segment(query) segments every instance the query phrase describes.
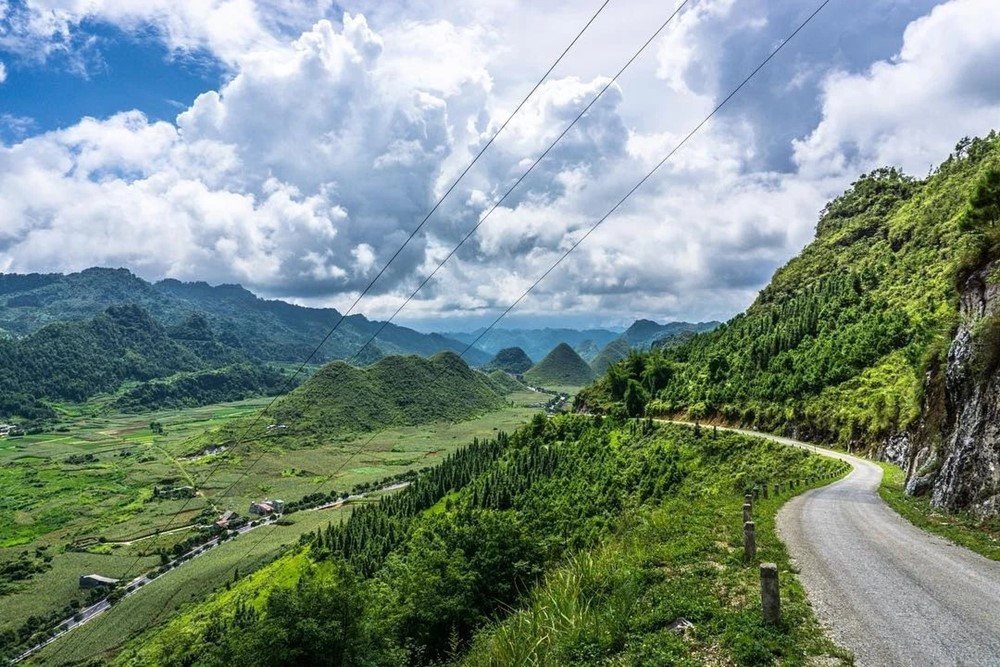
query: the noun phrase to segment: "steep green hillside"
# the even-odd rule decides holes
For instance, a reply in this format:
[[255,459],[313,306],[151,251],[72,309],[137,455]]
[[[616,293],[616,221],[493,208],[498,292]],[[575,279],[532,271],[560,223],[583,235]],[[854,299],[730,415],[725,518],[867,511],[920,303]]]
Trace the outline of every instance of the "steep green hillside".
[[592,369],[596,375],[603,375],[611,365],[623,359],[628,355],[630,348],[627,342],[623,338],[619,338],[606,345],[590,363]]
[[111,307],[93,319],[51,324],[24,338],[17,340],[0,340],[0,415],[35,416],[44,417],[46,409],[39,402],[40,398],[67,401],[83,401],[97,393],[114,391],[125,381],[142,381],[170,375],[180,371],[190,371],[239,360],[242,356],[211,339],[202,339],[191,345],[175,337],[138,306]]
[[177,409],[245,399],[254,396],[279,394],[289,381],[289,375],[271,367],[244,363],[210,370],[191,373],[184,373],[168,378],[144,382],[128,390],[115,400],[114,407],[123,412],[140,412],[164,409]]
[[428,359],[415,356],[388,356],[365,368],[358,368],[341,361],[331,362],[274,406],[267,416],[271,423],[285,426],[269,430],[269,437],[293,440],[298,447],[313,442],[396,426],[465,419],[501,407],[504,402],[496,384],[487,376],[473,370],[454,353],[445,352]]
[[492,371],[499,370],[516,375],[524,373],[532,367],[533,363],[526,353],[520,348],[516,347],[501,349],[492,360],[487,365],[483,367],[483,371]]
[[547,354],[539,363],[535,365],[524,374],[525,380],[535,385],[550,386],[581,386],[593,381],[594,374],[589,365],[566,343],[560,343]]
[[990,256],[989,243],[965,224],[971,196],[1000,162],[1000,140],[993,133],[987,139],[963,141],[952,156],[924,181],[910,178],[893,169],[880,169],[859,179],[848,191],[827,205],[818,223],[815,240],[777,273],[744,314],[676,349],[660,349],[624,360],[578,398],[580,406],[605,410],[621,404],[628,412],[666,414],[685,411],[692,417],[716,416],[766,429],[790,428],[809,438],[872,442],[913,422],[920,409],[925,370],[940,363],[957,321],[957,280]]

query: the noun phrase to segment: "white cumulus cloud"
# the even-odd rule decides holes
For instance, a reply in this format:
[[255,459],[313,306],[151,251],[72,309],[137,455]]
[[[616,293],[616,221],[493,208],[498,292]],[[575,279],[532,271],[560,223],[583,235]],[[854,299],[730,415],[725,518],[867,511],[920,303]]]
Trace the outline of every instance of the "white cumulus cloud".
[[[32,135],[31,121],[0,112],[8,143],[0,145],[0,271],[78,270],[93,265],[127,266],[145,276],[241,283],[269,295],[343,308],[364,287],[490,137],[592,10],[575,3],[425,2],[399,6],[356,0],[338,17],[325,0],[284,3],[244,0],[27,0],[16,15],[0,0],[11,29],[0,35],[0,49],[25,54],[73,48],[88,21],[104,21],[129,31],[153,30],[169,52],[207,51],[229,67],[225,83],[189,102],[173,122],[153,122],[135,109]],[[773,271],[809,241],[819,209],[862,171],[897,163],[920,176],[965,134],[984,134],[1000,120],[1000,6],[989,0],[950,0],[928,11],[929,0],[915,0],[905,5],[877,2],[858,12],[832,6],[550,276],[517,311],[538,317],[575,316],[622,322],[636,316],[695,319],[724,318],[746,306]],[[534,281],[710,110],[803,15],[797,0],[701,0],[692,6],[600,100],[403,313],[407,319],[491,319]],[[673,8],[636,0],[616,2],[533,97],[360,307],[368,315],[388,315],[498,200]],[[844,42],[878,46],[877,56],[841,58]],[[894,35],[868,33],[889,14],[899,27]]]
[[822,121],[805,139],[795,142],[795,158],[804,171],[819,173],[865,170],[870,165],[897,165],[918,176],[925,174],[928,168],[942,160],[963,135],[983,135],[1000,124],[1000,6],[992,0],[953,0],[937,7],[929,14],[911,23],[904,33],[902,49],[893,58],[875,63],[864,73],[832,72],[823,85]]

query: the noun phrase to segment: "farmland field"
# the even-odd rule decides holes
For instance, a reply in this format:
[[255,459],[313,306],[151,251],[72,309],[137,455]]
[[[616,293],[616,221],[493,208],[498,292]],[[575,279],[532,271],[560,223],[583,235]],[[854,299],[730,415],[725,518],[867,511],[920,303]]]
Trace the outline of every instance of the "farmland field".
[[[545,396],[525,390],[508,396],[509,407],[468,421],[396,428],[314,448],[280,448],[272,445],[214,455],[198,455],[212,429],[259,410],[270,399],[256,399],[178,411],[105,416],[86,406],[63,406],[66,422],[53,432],[0,440],[0,484],[6,490],[0,505],[0,563],[26,556],[48,559],[47,569],[0,589],[0,631],[17,629],[29,616],[42,616],[86,597],[78,587],[78,575],[94,573],[117,578],[134,576],[159,564],[159,550],[169,550],[190,533],[189,525],[210,520],[229,508],[246,516],[248,503],[269,496],[293,501],[313,492],[348,491],[358,484],[370,483],[410,470],[432,465],[469,440],[514,428],[537,410],[526,406],[542,402]],[[130,635],[167,617],[170,611],[219,587],[233,576],[233,565],[261,540],[239,567],[244,574],[274,557],[286,545],[347,511],[335,510],[290,514],[290,525],[259,529],[197,557],[41,652],[40,660],[60,649],[61,644],[81,645],[81,652],[107,649],[115,636]],[[198,493],[190,498],[154,498],[154,486],[163,489],[194,486]],[[162,433],[153,433],[150,422],[162,423]]]
[[297,512],[281,523],[290,525],[263,526],[237,539],[228,541],[152,581],[137,594],[121,601],[110,610],[47,647],[33,658],[33,664],[55,664],[88,659],[100,653],[116,648],[128,639],[163,622],[184,605],[201,599],[211,591],[220,589],[241,573],[252,572],[271,560],[285,547],[296,543],[300,535],[347,516],[350,509],[350,505],[339,509]]

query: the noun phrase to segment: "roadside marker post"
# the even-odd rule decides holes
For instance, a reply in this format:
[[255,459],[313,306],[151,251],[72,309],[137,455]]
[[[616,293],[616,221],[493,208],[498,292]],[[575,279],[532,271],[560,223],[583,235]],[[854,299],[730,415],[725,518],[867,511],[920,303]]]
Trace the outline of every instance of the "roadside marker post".
[[762,609],[765,622],[769,624],[776,625],[780,623],[780,606],[778,572],[776,564],[772,563],[761,563],[760,568]]
[[749,564],[753,562],[756,558],[755,525],[753,521],[744,522],[744,561]]

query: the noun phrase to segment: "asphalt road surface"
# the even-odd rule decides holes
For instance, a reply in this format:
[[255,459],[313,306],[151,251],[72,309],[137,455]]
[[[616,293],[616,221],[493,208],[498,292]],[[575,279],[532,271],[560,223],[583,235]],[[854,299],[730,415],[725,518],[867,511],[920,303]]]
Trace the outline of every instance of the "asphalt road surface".
[[[849,462],[855,469],[844,479],[793,498],[778,512],[777,529],[796,565],[818,618],[831,632],[836,642],[854,653],[858,667],[899,667],[973,666],[1000,667],[1000,564],[917,528],[890,509],[877,494],[883,470],[873,463],[850,455],[819,449],[821,453]],[[752,434],[814,450],[812,445],[764,434]]]

